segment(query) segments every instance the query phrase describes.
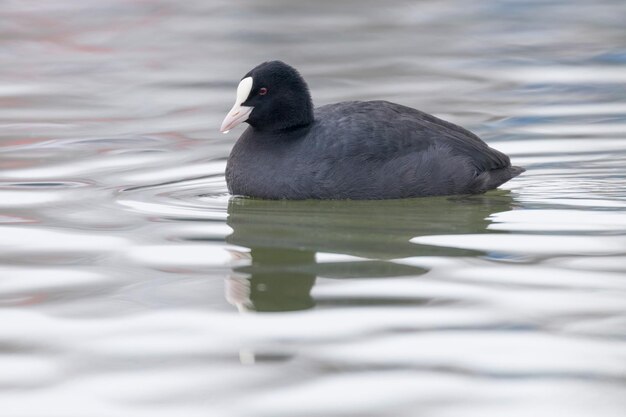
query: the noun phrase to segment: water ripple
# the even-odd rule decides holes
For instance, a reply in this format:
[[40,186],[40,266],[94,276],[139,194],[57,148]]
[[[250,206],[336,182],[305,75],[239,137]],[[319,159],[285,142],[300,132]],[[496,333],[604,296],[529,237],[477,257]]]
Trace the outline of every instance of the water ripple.
[[[55,2],[5,1],[1,9],[0,178],[0,409],[10,417],[209,416],[433,416],[624,415],[626,319],[626,143],[625,139],[623,1],[488,1],[472,4],[455,0],[416,3],[344,1],[320,3],[244,0],[236,5],[226,1],[149,2],[60,0]],[[276,58],[293,63],[306,77],[317,105],[343,100],[385,99],[416,107],[468,127],[528,170],[499,190],[480,195],[385,201],[267,201],[229,197],[224,179],[225,162],[234,140],[217,132],[224,113],[231,105],[237,80],[256,63]]]

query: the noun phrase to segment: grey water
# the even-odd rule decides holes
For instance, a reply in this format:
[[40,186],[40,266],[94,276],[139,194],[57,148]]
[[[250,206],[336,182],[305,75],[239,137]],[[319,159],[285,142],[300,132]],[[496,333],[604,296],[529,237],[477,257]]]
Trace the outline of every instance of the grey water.
[[[8,0],[0,3],[0,411],[6,417],[217,416],[223,417],[338,416],[623,416],[626,406],[626,5],[622,0],[573,1],[367,1],[299,2],[283,0],[239,1]],[[269,59],[282,59],[298,68],[309,83],[316,105],[345,100],[385,99],[421,109],[471,129],[528,171],[497,190],[481,195],[386,201],[266,201],[229,197],[223,175],[227,154],[243,127],[221,136],[218,126],[234,100],[238,79],[256,64]]]

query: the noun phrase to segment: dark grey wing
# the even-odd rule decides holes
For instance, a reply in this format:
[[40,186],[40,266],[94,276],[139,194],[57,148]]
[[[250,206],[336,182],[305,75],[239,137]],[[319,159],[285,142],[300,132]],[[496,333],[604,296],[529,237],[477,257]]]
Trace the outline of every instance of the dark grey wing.
[[361,154],[366,158],[377,159],[393,158],[407,154],[426,151],[435,147],[445,147],[451,154],[464,158],[471,163],[477,174],[510,166],[510,160],[506,155],[490,147],[473,133],[459,126],[418,110],[385,101],[372,101],[368,102],[345,102],[321,107],[317,110],[320,117],[328,127],[322,126],[323,130],[336,129],[336,135],[320,135],[320,137],[332,137],[335,142],[333,146],[338,153]]
[[422,140],[426,137],[431,137],[440,145],[448,146],[452,154],[467,157],[471,162],[478,173],[504,168],[510,166],[510,160],[508,156],[490,147],[475,134],[459,126],[418,110],[388,102],[383,102],[385,106],[398,113],[400,120],[406,121],[408,125],[413,125],[415,130],[412,137]]

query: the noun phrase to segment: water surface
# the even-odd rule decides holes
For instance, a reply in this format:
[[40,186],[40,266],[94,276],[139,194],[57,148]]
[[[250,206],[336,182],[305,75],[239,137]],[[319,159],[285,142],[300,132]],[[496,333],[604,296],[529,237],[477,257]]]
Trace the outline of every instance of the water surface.
[[[626,127],[626,8],[622,1],[484,1],[474,5],[460,1],[340,1],[304,4],[288,1],[64,1],[5,1],[0,7],[0,357],[0,409],[10,417],[157,416],[543,416],[621,416],[626,408]],[[263,201],[229,197],[223,175],[225,160],[242,127],[225,136],[217,133],[222,118],[231,106],[239,78],[259,62],[278,58],[297,66],[308,81],[317,105],[343,100],[385,99],[416,107],[468,127],[528,170],[522,176],[485,195],[370,202],[313,201]]]

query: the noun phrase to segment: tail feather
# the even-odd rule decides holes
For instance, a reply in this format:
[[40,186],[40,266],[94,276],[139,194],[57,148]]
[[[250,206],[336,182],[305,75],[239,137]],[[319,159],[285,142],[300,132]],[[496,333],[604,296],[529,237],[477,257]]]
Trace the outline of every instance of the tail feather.
[[525,168],[516,166],[509,166],[504,168],[482,172],[476,179],[476,193],[482,193],[494,189],[505,183],[515,177],[526,171]]
[[511,174],[511,178],[513,178],[521,174],[526,171],[526,169],[522,167],[516,166],[513,166],[509,167]]

